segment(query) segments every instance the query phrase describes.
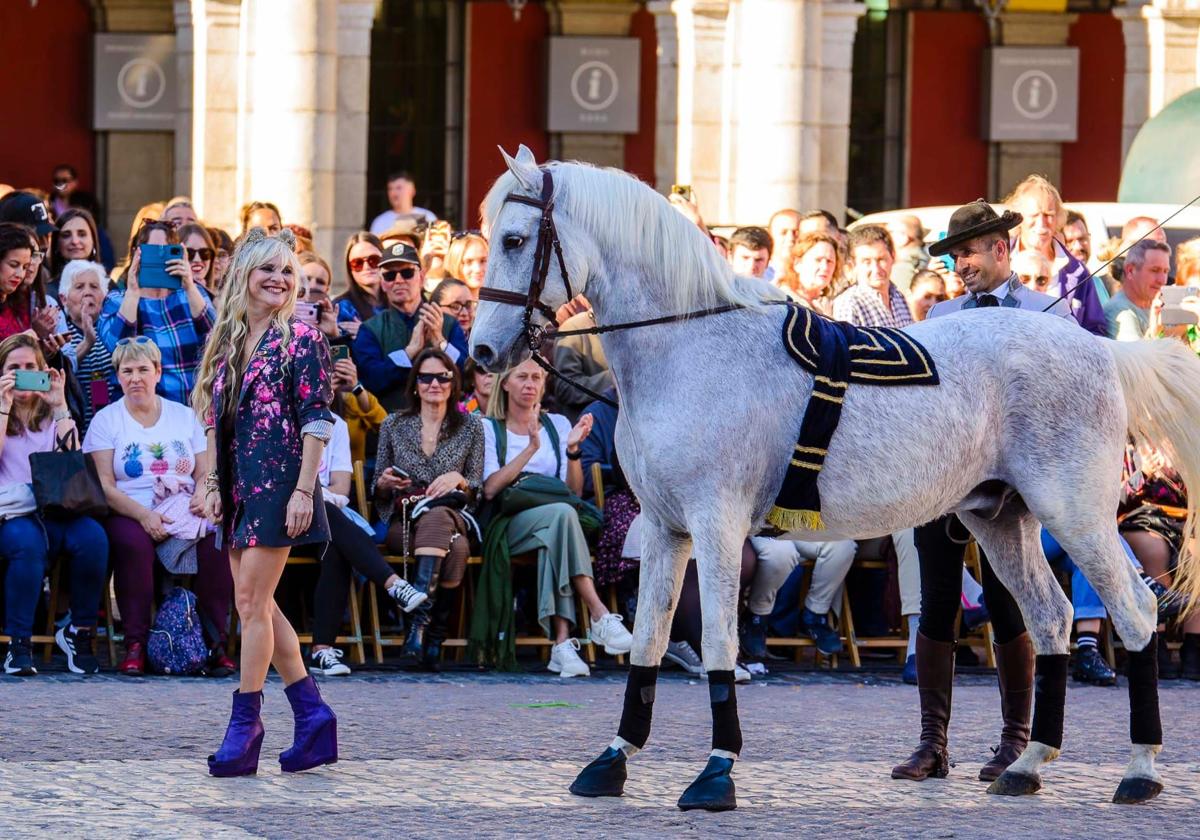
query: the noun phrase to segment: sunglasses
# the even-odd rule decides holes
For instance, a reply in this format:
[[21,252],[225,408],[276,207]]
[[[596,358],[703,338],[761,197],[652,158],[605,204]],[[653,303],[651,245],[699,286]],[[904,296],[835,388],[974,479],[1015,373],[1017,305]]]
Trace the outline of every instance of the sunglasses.
[[214,253],[212,249],[205,247],[197,249],[186,248],[188,260],[190,262],[194,261],[198,256],[204,263],[213,259]]
[[131,344],[142,345],[151,344],[154,342],[150,337],[138,335],[140,336],[125,337],[118,340],[117,346],[123,346]]
[[447,385],[453,382],[453,373],[449,372],[441,373],[420,373],[416,375],[416,380],[419,384],[428,386],[437,383]]
[[366,257],[351,258],[348,262],[351,271],[356,272],[362,271],[365,266],[373,269],[378,268],[381,261],[381,256],[377,255],[373,255]]
[[385,282],[394,282],[398,274],[403,280],[411,280],[416,276],[417,272],[415,268],[409,267],[396,270],[386,270],[382,272],[382,277]]
[[477,236],[482,237],[482,234],[481,230],[475,229],[466,229],[457,231],[451,234],[451,240],[455,240],[470,236]]

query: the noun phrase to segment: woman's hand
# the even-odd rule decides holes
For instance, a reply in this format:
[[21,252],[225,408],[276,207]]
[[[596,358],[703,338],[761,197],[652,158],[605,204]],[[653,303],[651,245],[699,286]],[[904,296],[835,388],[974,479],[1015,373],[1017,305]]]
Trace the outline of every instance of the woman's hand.
[[352,338],[356,338],[362,323],[357,317],[353,320],[349,321],[340,321],[336,323],[338,327]]
[[52,334],[39,341],[43,354],[47,359],[51,359],[58,355],[68,342],[66,334]]
[[156,542],[160,542],[166,539],[169,535],[164,526],[173,522],[173,520],[147,508],[140,519],[140,524],[149,536]]
[[452,471],[436,477],[428,487],[426,492],[426,496],[432,498],[443,496],[451,492],[461,489],[466,483],[465,478],[458,472]]
[[525,431],[529,439],[526,449],[531,455],[535,454],[540,447],[541,439],[541,407],[540,402],[535,404],[530,425]]
[[62,372],[51,367],[48,371],[50,382],[50,390],[46,392],[38,392],[38,396],[49,405],[52,410],[66,409],[65,390],[65,377]]
[[339,359],[334,365],[334,372],[333,381],[335,392],[350,392],[358,385],[359,381],[356,367],[351,359]]
[[47,306],[35,309],[31,324],[39,339],[44,340],[54,335],[58,323],[59,313],[58,307],[49,303]]
[[220,526],[223,515],[223,505],[221,499],[220,493],[215,490],[206,490],[203,503],[204,507],[204,516],[215,526]]
[[324,297],[317,303],[318,309],[318,322],[319,328],[326,336],[330,340],[336,339],[340,337],[339,326],[337,319],[337,311],[336,307],[328,297]]
[[205,490],[198,484],[189,499],[189,512],[195,516],[204,518],[206,516],[205,503]]
[[[7,413],[11,412],[13,401],[13,393],[15,382],[15,371],[10,371],[0,376],[0,412]],[[4,426],[6,422],[0,422],[0,427]]]
[[590,413],[585,413],[580,418],[573,428],[568,436],[566,447],[568,451],[578,448],[581,443],[587,438],[593,428],[594,418]]
[[556,320],[559,327],[567,320],[575,315],[586,311],[590,308],[590,304],[584,295],[580,294],[560,307],[556,310]]
[[286,522],[287,534],[289,538],[294,538],[305,532],[312,523],[313,513],[313,497],[298,489],[293,491],[286,508]]
[[185,290],[190,290],[195,287],[195,282],[191,272],[190,265],[183,259],[172,259],[166,261],[165,266],[166,273],[172,276],[179,278]]
[[381,473],[375,487],[393,493],[399,492],[407,489],[412,485],[412,481],[397,474],[392,472],[390,468]]

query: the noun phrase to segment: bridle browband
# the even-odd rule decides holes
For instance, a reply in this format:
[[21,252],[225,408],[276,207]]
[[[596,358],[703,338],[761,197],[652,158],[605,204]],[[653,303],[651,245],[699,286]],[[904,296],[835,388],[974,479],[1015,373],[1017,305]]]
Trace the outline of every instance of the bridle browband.
[[[557,258],[568,301],[576,297],[572,288],[553,217],[553,181],[550,169],[542,169],[542,186],[540,199],[514,193],[507,194],[503,202],[515,202],[541,209],[529,286],[526,293],[483,287],[479,289],[479,300],[522,307],[524,311],[522,333],[527,342],[533,360],[548,373],[562,380],[583,393],[614,408],[618,407],[615,401],[588,388],[557,370],[540,352],[544,337],[554,341],[570,336],[597,335],[617,331],[678,322],[744,309],[741,304],[728,304],[685,313],[622,323],[562,331],[556,329],[557,317],[555,310],[541,300],[552,259]],[[547,318],[548,326],[535,326],[531,318],[535,310]],[[788,301],[764,301],[765,304],[784,304]]]

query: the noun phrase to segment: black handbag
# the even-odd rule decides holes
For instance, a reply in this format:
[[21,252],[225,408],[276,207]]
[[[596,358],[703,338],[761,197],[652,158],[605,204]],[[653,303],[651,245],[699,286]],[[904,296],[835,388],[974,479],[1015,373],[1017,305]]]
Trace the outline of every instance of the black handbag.
[[30,454],[30,463],[34,496],[40,513],[51,518],[67,518],[81,516],[104,518],[109,512],[104,491],[93,462],[77,447],[77,432],[72,428],[65,436],[56,437],[55,451]]

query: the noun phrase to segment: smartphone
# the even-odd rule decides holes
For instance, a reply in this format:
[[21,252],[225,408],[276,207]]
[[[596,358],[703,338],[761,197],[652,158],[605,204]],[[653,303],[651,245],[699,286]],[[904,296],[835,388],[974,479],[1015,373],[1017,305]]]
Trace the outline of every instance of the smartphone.
[[397,476],[404,479],[410,479],[410,475],[404,470],[398,467],[392,466],[386,470],[391,474]]
[[1196,314],[1183,309],[1180,305],[1183,299],[1192,296],[1200,296],[1200,288],[1192,286],[1180,287],[1182,286],[1164,286],[1160,292],[1164,305],[1161,315],[1163,326],[1196,325],[1199,321]]
[[295,314],[298,319],[307,324],[314,326],[318,324],[319,309],[317,305],[303,301],[297,301],[295,308]]
[[351,357],[351,351],[349,345],[343,344],[337,344],[331,346],[331,354],[333,362],[335,363],[341,360],[349,360]]
[[50,379],[48,371],[28,370],[15,370],[14,390],[30,392],[50,392]]
[[139,246],[140,256],[140,267],[138,273],[138,285],[143,288],[152,288],[174,290],[182,289],[182,280],[166,271],[166,263],[171,260],[184,260],[184,250],[182,245],[159,245],[144,243]]
[[671,184],[671,192],[672,196],[677,196],[690,203],[692,199],[691,184]]

